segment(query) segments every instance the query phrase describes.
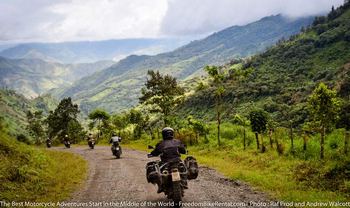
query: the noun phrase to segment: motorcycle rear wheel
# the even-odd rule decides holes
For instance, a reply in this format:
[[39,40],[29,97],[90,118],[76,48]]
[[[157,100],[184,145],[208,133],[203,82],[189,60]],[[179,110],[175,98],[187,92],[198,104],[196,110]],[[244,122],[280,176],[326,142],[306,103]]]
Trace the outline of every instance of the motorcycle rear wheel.
[[180,202],[181,204],[182,198],[182,188],[180,183],[182,182],[178,181],[177,182],[173,182],[173,194],[172,198],[174,202],[174,207],[178,207],[177,208],[181,207]]
[[117,159],[120,159],[121,155],[120,151],[117,151],[115,155]]

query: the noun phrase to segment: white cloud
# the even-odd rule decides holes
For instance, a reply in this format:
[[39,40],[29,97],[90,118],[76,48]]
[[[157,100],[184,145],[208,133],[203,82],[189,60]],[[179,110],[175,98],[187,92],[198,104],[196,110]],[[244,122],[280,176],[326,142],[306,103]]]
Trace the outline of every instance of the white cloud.
[[1,27],[0,32],[0,41],[11,40],[26,41],[63,41],[86,40],[120,39],[123,38],[134,38],[157,37],[159,32],[162,19],[167,9],[167,2],[163,0],[75,0],[68,1],[64,0],[55,1],[47,0],[14,0],[4,0],[0,2],[0,23]]
[[343,3],[343,0],[189,0],[167,0],[169,1],[167,13],[162,22],[162,33],[167,35],[198,34],[212,32],[234,25],[243,25],[257,20],[266,16],[281,14],[292,17],[315,15],[329,11],[332,5],[338,6]]
[[281,13],[294,17],[317,14],[328,11],[332,5],[339,6],[344,0],[54,0],[0,0],[0,42],[33,41],[42,41],[46,42],[59,41],[94,40],[129,38],[151,38],[175,36],[200,35],[223,29],[228,26],[245,24],[269,15]]
[[50,31],[51,39],[58,37],[65,39],[101,39],[124,38],[156,37],[158,33],[160,24],[162,19],[165,14],[167,6],[166,2],[162,0],[154,0],[150,1],[136,0],[132,1],[128,0],[77,0],[69,4],[64,3],[53,6],[51,9],[53,13],[59,14],[65,17],[62,21],[55,25],[48,25],[46,29]]
[[33,1],[17,0],[4,0],[0,2],[0,40],[3,41],[19,40],[26,41],[42,36],[40,33],[40,27],[46,22],[53,22],[58,21],[61,17],[46,10],[51,6],[52,2],[48,0],[37,0]]

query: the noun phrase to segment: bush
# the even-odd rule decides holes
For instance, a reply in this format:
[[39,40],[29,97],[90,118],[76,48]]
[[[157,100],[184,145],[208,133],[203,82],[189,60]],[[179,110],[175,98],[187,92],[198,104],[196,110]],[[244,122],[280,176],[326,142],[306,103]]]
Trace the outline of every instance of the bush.
[[241,130],[239,126],[233,125],[229,123],[223,123],[221,126],[221,136],[223,139],[234,140],[240,137],[242,137],[241,132]]
[[188,129],[182,129],[176,133],[176,139],[177,139],[183,142],[184,144],[192,146],[192,145],[197,144],[198,144],[198,139],[194,132]]
[[29,145],[30,143],[31,145],[31,142],[29,138],[25,135],[24,134],[20,134],[16,136],[17,141],[22,142]]

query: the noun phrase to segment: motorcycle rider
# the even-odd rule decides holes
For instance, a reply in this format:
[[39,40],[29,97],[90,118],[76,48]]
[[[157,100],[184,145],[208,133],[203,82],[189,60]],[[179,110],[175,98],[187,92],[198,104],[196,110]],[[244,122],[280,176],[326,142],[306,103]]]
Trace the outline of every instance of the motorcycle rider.
[[119,142],[121,142],[122,138],[118,136],[117,135],[114,131],[112,134],[112,136],[109,142],[109,143],[113,145],[112,146],[111,148],[113,153],[113,149],[118,146],[119,146]]
[[109,142],[109,143],[115,145],[113,146],[117,146],[122,139],[120,139],[122,138],[116,135],[118,134],[114,133],[113,133],[111,138]]
[[47,147],[51,147],[51,143],[52,143],[50,138],[48,137],[46,140]]
[[92,133],[89,133],[87,140],[88,142],[89,147],[90,145],[90,143],[94,142],[94,137],[93,139]]
[[[159,156],[160,154],[161,162],[162,164],[169,162],[176,162],[181,161],[181,154],[186,154],[187,152],[185,146],[180,140],[174,139],[174,131],[171,127],[167,127],[162,130],[162,133],[163,141],[159,142],[156,146],[154,150],[148,155],[153,156]],[[157,182],[158,187],[158,191],[156,192],[161,193],[162,191],[162,187],[161,182],[159,179]]]
[[93,139],[92,133],[89,133],[88,138],[87,140],[90,141],[94,140]]
[[65,146],[69,141],[69,138],[67,134],[66,134],[64,138],[64,142]]

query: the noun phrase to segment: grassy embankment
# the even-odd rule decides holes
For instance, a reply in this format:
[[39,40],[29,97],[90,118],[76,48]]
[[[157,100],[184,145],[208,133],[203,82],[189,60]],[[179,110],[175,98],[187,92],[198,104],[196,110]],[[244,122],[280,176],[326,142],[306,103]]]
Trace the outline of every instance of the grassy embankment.
[[8,137],[5,133],[0,132],[0,191],[0,199],[7,202],[15,201],[20,202],[28,201],[31,202],[57,202],[67,199],[73,191],[77,189],[86,177],[87,169],[87,163],[79,156],[71,153],[55,151],[51,151],[26,145]]
[[[243,150],[243,138],[242,127],[232,125],[225,122],[222,126],[222,144],[219,149],[216,142],[215,125],[211,124],[211,133],[207,142],[204,138],[200,138],[198,144],[193,145],[188,147],[190,154],[196,157],[200,164],[216,169],[229,178],[245,181],[254,187],[269,194],[273,198],[284,201],[305,202],[303,201],[316,202],[341,201],[349,201],[349,181],[346,174],[349,168],[349,157],[343,156],[342,150],[343,146],[343,131],[337,131],[328,136],[326,142],[326,158],[323,162],[318,159],[319,153],[319,140],[317,135],[309,137],[307,143],[307,150],[303,151],[303,139],[295,135],[294,146],[294,153],[291,152],[289,139],[287,129],[276,131],[273,137],[278,139],[284,150],[281,156],[277,151],[275,142],[273,148],[270,147],[268,135],[264,135],[264,143],[267,149],[266,153],[261,153],[256,147],[254,134],[247,129],[247,149]],[[147,144],[155,145],[159,140],[152,140],[148,137],[143,139],[129,142],[123,145],[127,147],[140,150],[147,150]]]

